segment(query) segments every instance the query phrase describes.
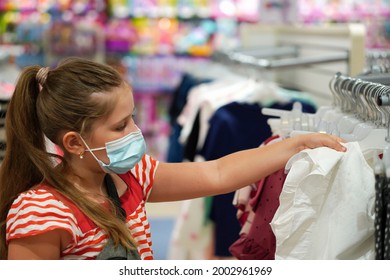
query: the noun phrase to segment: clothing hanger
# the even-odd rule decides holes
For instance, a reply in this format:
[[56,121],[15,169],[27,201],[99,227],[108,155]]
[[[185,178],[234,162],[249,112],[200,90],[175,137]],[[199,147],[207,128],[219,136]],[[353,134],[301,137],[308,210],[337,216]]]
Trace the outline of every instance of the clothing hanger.
[[[369,134],[372,129],[376,128],[372,121],[370,117],[370,111],[372,111],[371,105],[368,99],[365,98],[371,93],[365,91],[368,87],[371,91],[373,87],[362,82],[362,81],[358,79],[354,79],[351,87],[347,86],[345,90],[350,90],[350,95],[351,97],[349,101],[346,101],[351,103],[351,107],[354,111],[354,117],[348,119],[348,122],[344,126],[344,130],[340,130],[340,137],[341,137],[348,141],[358,141],[363,139]],[[364,83],[366,85],[367,86],[363,88]],[[345,133],[345,131],[350,131],[349,133]]]
[[[356,82],[356,79],[354,83],[352,86],[351,94],[353,95],[353,98],[351,98],[351,102],[354,102],[355,106],[353,106],[351,111],[346,111],[344,112],[344,116],[340,119],[337,125],[337,128],[339,132],[339,136],[344,135],[352,134],[355,127],[360,123],[361,123],[361,118],[359,118],[358,109],[361,103],[360,104],[357,100],[358,98],[355,93],[358,92],[362,83]],[[363,109],[361,110],[364,110],[364,106]]]
[[[313,114],[309,113],[302,113],[302,109],[296,106],[300,106],[295,103],[292,110],[286,110],[263,108],[262,110],[262,114],[280,118],[277,122],[274,118],[269,120],[269,124],[272,125],[272,131],[278,131],[283,134],[284,137],[288,137],[291,133],[294,135],[312,132],[322,132],[332,134],[330,133],[336,134],[335,130],[335,125],[338,119],[343,116],[338,108],[342,102],[342,98],[337,95],[335,88],[338,84],[341,73],[337,73],[330,81],[329,86],[331,90],[333,98],[332,106],[322,106],[317,109],[316,113]],[[277,128],[278,124],[281,128]],[[334,117],[336,113],[337,118]]]
[[[390,114],[388,108],[382,107],[378,105],[377,101],[379,97],[388,98],[390,92],[390,88],[382,85],[342,76],[337,74],[333,80],[331,88],[334,99],[334,107],[339,107],[340,112],[346,113],[349,118],[343,120],[349,121],[351,133],[340,133],[340,137],[348,141],[357,141],[363,151],[376,149],[383,150],[387,144],[386,139],[388,132],[387,128],[390,122]],[[281,130],[284,137],[311,132],[309,131],[314,129],[300,130],[295,130],[302,127],[293,126],[292,115],[294,114],[290,111],[280,110],[271,110],[265,107],[262,112],[268,115],[279,116],[281,125]],[[326,114],[331,115],[335,108],[323,108],[321,113],[321,121],[317,123],[314,131],[321,131],[332,134],[338,133],[336,131],[332,131],[330,127],[332,123],[332,118],[326,119]],[[318,112],[308,117],[312,118],[320,115]],[[337,121],[337,117],[333,117],[333,121]],[[299,116],[302,122],[302,112]],[[295,111],[296,114],[300,111]]]
[[333,91],[339,93],[334,95],[339,97],[340,102],[339,107],[343,114],[338,121],[336,125],[339,136],[347,137],[348,134],[352,134],[354,129],[361,121],[361,120],[358,116],[356,109],[356,97],[352,96],[355,91],[356,93],[355,86],[361,84],[357,82],[357,81],[350,77],[339,76],[339,81]]
[[385,148],[390,151],[390,136],[389,138],[390,112],[387,107],[389,104],[384,104],[379,102],[385,99],[381,97],[388,97],[390,91],[390,87],[385,86],[379,84],[369,83],[370,89],[366,92],[366,96],[365,96],[367,104],[370,104],[372,110],[371,115],[373,118],[372,123],[376,125],[363,139],[359,139],[358,143],[363,151],[379,149],[385,151]]
[[[337,129],[335,131],[326,131],[329,133],[335,134],[349,142],[354,141],[358,141],[362,150],[380,148],[381,150],[384,146],[384,139],[386,132],[381,122],[383,118],[384,113],[374,102],[383,91],[385,86],[349,77],[347,77],[337,74],[333,83],[330,87],[333,94],[335,103],[340,109],[344,116],[338,119],[333,116],[333,121],[337,122]],[[332,120],[330,120],[328,126],[332,125]],[[329,111],[336,115],[336,113]]]
[[[381,116],[380,120],[384,122],[385,126],[387,126],[386,133],[387,131],[385,138],[380,138],[385,140],[383,149],[378,149],[373,151],[373,165],[374,173],[377,175],[385,174],[387,178],[390,178],[390,122],[389,120],[390,116],[390,112],[388,106],[390,105],[389,90],[387,87],[384,87],[382,91],[376,96],[376,100],[375,104],[377,104],[378,108],[383,115]],[[378,135],[378,137],[383,137],[383,135]],[[382,158],[379,156],[382,155]]]
[[262,108],[262,114],[270,116],[279,117],[279,119],[273,118],[268,119],[268,123],[271,127],[271,130],[279,135],[283,138],[287,138],[299,134],[310,133],[315,131],[315,118],[316,114],[302,112],[302,104],[299,102],[294,102],[291,110],[287,110],[268,108]]
[[[330,106],[322,106],[317,109],[316,113],[313,114],[309,113],[302,113],[301,107],[295,103],[292,110],[286,110],[263,108],[262,110],[262,114],[276,117],[279,117],[279,124],[276,120],[270,120],[269,123],[272,127],[272,131],[280,131],[284,137],[288,137],[291,133],[294,135],[312,132],[321,132],[338,135],[336,129],[337,120],[343,116],[339,108],[338,108],[342,101],[342,97],[337,97],[337,94],[334,88],[339,81],[338,77],[342,74],[337,72],[330,82],[330,86],[333,97],[333,104]],[[278,124],[281,126],[280,129],[275,128]]]

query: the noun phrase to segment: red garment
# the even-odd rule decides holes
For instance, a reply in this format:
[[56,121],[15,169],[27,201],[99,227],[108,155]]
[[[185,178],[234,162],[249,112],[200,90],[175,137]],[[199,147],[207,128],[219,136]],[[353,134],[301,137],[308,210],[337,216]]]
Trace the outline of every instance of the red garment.
[[[241,227],[243,227],[245,224],[252,208],[252,207],[248,201],[252,200],[254,196],[255,197],[258,190],[257,185],[259,185],[259,182],[254,182],[254,183],[248,186],[243,188],[236,191],[235,194],[233,201],[233,205],[237,208],[237,212],[236,216],[238,220]],[[265,140],[260,147],[268,144],[272,141],[280,138],[281,137],[277,135],[273,135]]]
[[[279,197],[281,192],[287,175],[286,173],[285,175],[284,168],[277,171],[258,182],[255,195],[251,198],[249,202],[251,210],[240,234],[240,238],[230,246],[229,250],[233,256],[239,259],[249,260],[256,259],[270,260],[275,259],[276,240],[272,230],[270,224],[276,211],[279,206]],[[267,139],[267,143],[275,138]]]

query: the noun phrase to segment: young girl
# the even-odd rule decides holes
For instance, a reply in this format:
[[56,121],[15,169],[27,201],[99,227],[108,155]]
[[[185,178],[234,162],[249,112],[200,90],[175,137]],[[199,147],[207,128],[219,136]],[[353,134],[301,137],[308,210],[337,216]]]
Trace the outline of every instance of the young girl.
[[[153,259],[151,233],[145,210],[145,203],[182,200],[231,192],[256,181],[283,167],[291,156],[304,149],[326,146],[341,152],[345,150],[339,138],[324,134],[310,134],[294,137],[268,146],[238,152],[213,161],[198,163],[167,163],[159,162],[145,154],[145,144],[141,132],[134,122],[135,107],[131,88],[112,67],[79,58],[66,59],[57,69],[42,68],[35,66],[26,67],[19,78],[6,115],[6,132],[7,142],[5,158],[1,165],[0,182],[0,259],[96,259],[117,257],[109,255],[101,257],[105,248],[110,245],[114,248],[125,248],[125,258]],[[62,149],[62,156],[47,152],[47,138]],[[116,204],[110,193],[109,178],[114,182],[114,194],[119,195],[120,205]]]

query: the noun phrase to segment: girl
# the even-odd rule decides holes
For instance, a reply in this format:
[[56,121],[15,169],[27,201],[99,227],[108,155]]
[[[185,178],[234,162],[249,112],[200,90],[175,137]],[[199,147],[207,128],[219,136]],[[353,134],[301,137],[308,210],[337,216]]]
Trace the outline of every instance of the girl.
[[[258,180],[282,168],[290,157],[303,149],[325,146],[341,151],[345,150],[339,138],[324,134],[309,134],[295,137],[267,146],[238,152],[213,161],[198,163],[167,163],[159,162],[145,154],[145,144],[141,132],[134,122],[135,107],[131,87],[123,79],[121,75],[110,66],[78,58],[66,60],[55,69],[43,68],[36,66],[26,67],[19,78],[6,115],[6,135],[7,139],[6,154],[0,171],[0,259],[90,259],[111,258],[110,254],[102,258],[103,251],[111,244],[113,248],[123,248],[127,253],[119,258],[152,259],[153,255],[150,229],[145,211],[145,203],[182,200],[231,192]],[[46,137],[62,149],[62,156],[47,152]],[[120,203],[116,203],[115,194]]]

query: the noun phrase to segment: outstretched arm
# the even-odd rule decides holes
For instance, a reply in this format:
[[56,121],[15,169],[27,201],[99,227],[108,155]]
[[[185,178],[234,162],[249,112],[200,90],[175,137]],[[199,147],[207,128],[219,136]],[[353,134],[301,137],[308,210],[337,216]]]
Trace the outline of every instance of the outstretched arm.
[[156,173],[153,189],[149,198],[149,202],[174,201],[219,194],[231,192],[259,180],[284,167],[290,157],[302,150],[306,148],[328,147],[340,151],[345,151],[345,147],[341,145],[342,139],[337,137],[319,133],[296,136],[267,146],[237,152],[212,161],[200,162],[174,163],[160,163]]

